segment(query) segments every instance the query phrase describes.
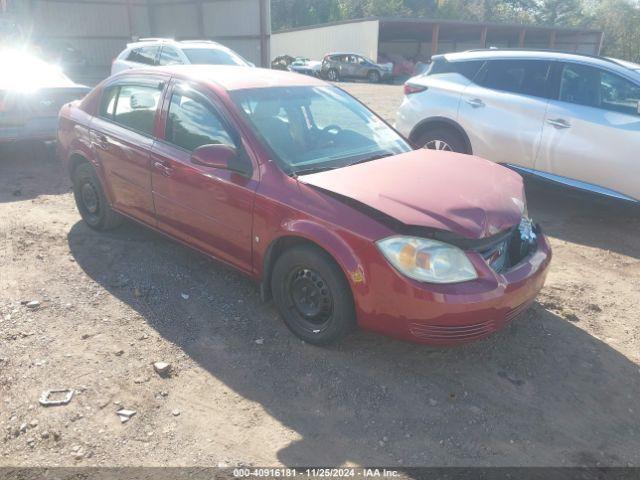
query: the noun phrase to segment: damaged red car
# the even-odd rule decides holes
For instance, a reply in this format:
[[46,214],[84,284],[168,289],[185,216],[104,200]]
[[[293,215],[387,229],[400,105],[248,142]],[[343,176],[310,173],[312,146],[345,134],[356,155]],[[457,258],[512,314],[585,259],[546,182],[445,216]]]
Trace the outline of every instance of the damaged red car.
[[84,100],[63,107],[59,123],[59,154],[67,163],[79,212],[89,226],[100,231],[115,227],[127,216],[238,269],[257,280],[264,299],[272,298],[287,326],[297,337],[314,344],[331,344],[358,327],[409,341],[445,345],[471,341],[490,335],[525,309],[543,286],[552,253],[545,238],[528,216],[522,178],[511,170],[474,156],[412,148],[400,135],[358,101],[336,87],[311,77],[269,70],[214,66],[184,66],[125,72],[103,81]]

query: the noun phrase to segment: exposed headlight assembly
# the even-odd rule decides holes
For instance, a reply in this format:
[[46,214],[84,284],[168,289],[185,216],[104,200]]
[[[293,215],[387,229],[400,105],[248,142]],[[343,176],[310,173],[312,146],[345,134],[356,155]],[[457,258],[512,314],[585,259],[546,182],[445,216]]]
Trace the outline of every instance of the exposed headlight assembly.
[[409,236],[392,236],[375,243],[388,261],[400,272],[408,277],[422,282],[437,283],[441,284],[462,282],[477,279],[477,272],[465,253],[458,247],[434,240]]

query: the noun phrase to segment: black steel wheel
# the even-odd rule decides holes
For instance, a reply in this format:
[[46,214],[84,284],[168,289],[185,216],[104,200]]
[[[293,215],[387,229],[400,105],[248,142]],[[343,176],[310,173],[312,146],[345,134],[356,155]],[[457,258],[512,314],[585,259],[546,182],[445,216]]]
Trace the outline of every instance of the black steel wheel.
[[88,163],[81,163],[75,169],[73,175],[73,185],[74,195],[77,207],[84,221],[92,228],[99,230],[107,230],[117,227],[122,221],[122,217],[116,212],[112,210],[105,195],[99,180],[92,165]]
[[324,251],[311,245],[301,245],[285,251],[277,260],[272,273],[271,286],[276,305],[289,329],[300,338],[312,344],[321,345],[337,342],[355,327],[355,316],[351,291],[342,271],[331,257]]

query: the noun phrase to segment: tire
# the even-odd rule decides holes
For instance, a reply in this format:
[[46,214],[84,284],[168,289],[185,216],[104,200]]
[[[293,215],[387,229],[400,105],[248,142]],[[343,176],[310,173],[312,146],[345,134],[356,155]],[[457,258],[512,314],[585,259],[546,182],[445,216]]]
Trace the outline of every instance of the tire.
[[[429,149],[451,151],[461,153],[469,153],[464,140],[460,134],[449,128],[436,127],[425,131],[417,137],[416,144],[421,147]],[[426,146],[430,144],[430,148]]]
[[377,71],[373,70],[369,72],[368,71],[367,78],[370,83],[379,83],[381,79],[380,73]]
[[332,68],[327,71],[327,78],[329,81],[333,81],[335,82],[339,81],[339,75],[337,70],[333,68]]
[[355,311],[350,287],[341,269],[329,254],[317,247],[310,245],[302,245],[287,250],[278,258],[274,266],[271,278],[271,285],[274,301],[287,327],[298,337],[306,342],[316,345],[328,345],[339,341],[356,327]]
[[73,173],[73,190],[77,208],[83,219],[91,228],[102,231],[112,229],[117,227],[123,222],[123,217],[112,209],[105,195],[100,182],[92,165],[88,163],[81,163],[75,169]]

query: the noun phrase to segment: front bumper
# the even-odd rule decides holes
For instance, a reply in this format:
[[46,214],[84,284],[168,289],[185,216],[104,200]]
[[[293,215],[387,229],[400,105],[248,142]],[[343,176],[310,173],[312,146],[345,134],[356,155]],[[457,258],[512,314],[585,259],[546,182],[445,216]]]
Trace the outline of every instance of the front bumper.
[[470,342],[483,338],[502,328],[530,305],[543,287],[551,257],[551,249],[545,237],[539,234],[536,249],[518,264],[503,273],[496,273],[478,253],[467,253],[478,272],[479,278],[473,281],[447,285],[426,284],[414,281],[400,274],[379,254],[379,261],[371,262],[366,274],[368,286],[355,294],[358,322],[361,328],[408,341],[433,345],[452,345]]

